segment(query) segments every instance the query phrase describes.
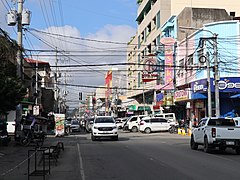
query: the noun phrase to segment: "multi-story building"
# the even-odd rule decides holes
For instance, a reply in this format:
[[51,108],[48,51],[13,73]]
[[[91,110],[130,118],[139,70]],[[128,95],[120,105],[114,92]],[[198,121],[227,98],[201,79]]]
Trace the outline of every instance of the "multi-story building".
[[[177,53],[176,64],[180,68],[176,74],[176,85],[179,89],[175,92],[177,101],[185,105],[187,109],[187,116],[191,117],[193,114],[199,119],[206,116],[212,116],[221,115],[223,116],[234,109],[235,111],[240,112],[240,107],[237,100],[232,97],[240,92],[239,81],[240,83],[240,77],[238,73],[239,61],[239,50],[240,46],[236,37],[240,37],[240,22],[237,20],[232,20],[228,21],[222,21],[205,24],[202,29],[196,31],[186,39],[179,43]],[[219,97],[215,96],[217,91],[219,92]],[[218,82],[219,88],[215,86]]]
[[[179,31],[177,26],[174,30],[169,31],[168,28],[177,24],[178,23],[182,26],[194,26],[199,29],[204,23],[222,20],[226,17],[226,13],[217,15],[211,19],[207,19],[206,17],[209,17],[209,12],[197,12],[190,9],[185,10],[186,13],[181,15],[189,18],[183,19],[178,21],[174,16],[179,14],[185,7],[199,7],[203,8],[212,7],[216,9],[218,8],[222,8],[226,9],[227,13],[234,15],[240,15],[240,2],[237,0],[231,1],[231,4],[226,4],[226,1],[222,0],[211,0],[213,1],[202,0],[143,0],[139,5],[136,22],[138,23],[137,32],[134,38],[129,42],[128,49],[128,62],[135,63],[135,65],[131,64],[128,68],[129,71],[128,76],[128,87],[130,89],[128,96],[130,98],[134,98],[143,105],[150,105],[152,112],[154,107],[159,108],[156,101],[161,101],[161,94],[167,95],[164,101],[166,107],[173,105],[173,90],[175,87],[164,89],[166,85],[166,67],[164,70],[164,65],[167,67],[161,56],[155,56],[156,51],[160,51],[164,50],[161,41],[162,37],[173,37],[176,41],[177,38],[182,39],[186,36],[186,31]],[[151,68],[153,65],[142,65],[147,63],[157,65],[159,65],[159,68]],[[188,34],[194,31],[188,30]],[[158,74],[156,75],[148,75],[150,74]],[[175,81],[171,83],[175,85]],[[162,57],[167,56],[163,54]],[[212,11],[210,14],[214,14]],[[196,16],[197,13],[200,16]],[[204,20],[204,14],[206,16]]]

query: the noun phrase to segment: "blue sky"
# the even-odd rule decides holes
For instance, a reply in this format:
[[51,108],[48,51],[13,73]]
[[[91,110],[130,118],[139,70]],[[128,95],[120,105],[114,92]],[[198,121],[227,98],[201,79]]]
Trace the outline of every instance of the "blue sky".
[[[25,0],[24,7],[32,12],[31,22],[29,27],[42,31],[59,34],[67,36],[88,38],[93,39],[127,43],[136,32],[137,24],[135,20],[138,6],[136,2],[138,0]],[[111,44],[97,43],[65,38],[59,39],[34,32],[30,32],[38,36],[41,39],[56,47],[61,50],[89,50],[96,51],[101,48],[107,51],[102,54],[111,55],[109,56],[102,55],[93,57],[87,56],[82,56],[78,57],[72,56],[67,59],[59,56],[59,63],[66,64],[66,62],[69,64],[95,64],[121,62],[127,62],[126,52],[121,56],[116,56],[116,54],[107,52],[108,49],[113,48],[123,48]],[[89,68],[84,68],[93,71],[89,72],[80,72],[69,73],[67,79],[67,83],[81,85],[100,86],[104,86],[104,78],[105,74],[102,72],[97,72]],[[17,40],[17,34],[16,36],[17,27],[8,27],[6,21],[6,16],[9,9],[13,8],[17,9],[17,5],[13,4],[12,0],[0,0],[0,27],[9,33],[12,38]],[[24,47],[30,49],[52,49],[27,32],[25,32],[23,43]],[[93,92],[93,89],[76,87],[67,87],[67,91],[71,92],[67,95],[71,99],[75,99],[79,92],[83,92],[85,96],[88,93]],[[55,61],[53,57],[41,57],[39,52],[39,57],[33,56],[33,58],[49,62],[51,65],[55,65]],[[103,70],[111,69],[111,67],[102,67]],[[126,45],[122,47],[126,49]]]
[[[136,23],[137,5],[135,0],[89,0],[91,1],[83,0],[25,0],[24,7],[28,9],[32,12],[32,15],[30,27],[41,29],[45,29],[51,26],[59,26],[68,25],[77,28],[82,36],[87,36],[90,34],[94,34],[101,29],[106,25],[110,24],[115,26],[118,25],[127,25],[136,28]],[[0,0],[1,16],[5,16],[6,10],[6,6],[9,10],[9,7],[15,7],[11,1],[12,0]],[[5,25],[2,21],[1,26]],[[3,5],[4,2],[5,8]]]

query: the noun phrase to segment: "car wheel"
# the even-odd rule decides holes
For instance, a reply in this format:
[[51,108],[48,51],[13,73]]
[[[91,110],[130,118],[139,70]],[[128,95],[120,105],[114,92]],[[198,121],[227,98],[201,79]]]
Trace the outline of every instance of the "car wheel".
[[118,141],[118,136],[114,136],[112,139],[115,141]]
[[240,148],[236,148],[236,150],[235,150],[238,155],[240,155]]
[[138,130],[139,129],[135,126],[133,127],[132,127],[131,131],[133,132],[137,132]]
[[222,153],[223,152],[226,150],[226,147],[222,146],[220,146],[219,149]]
[[94,141],[96,141],[96,137],[92,134],[91,136],[91,140]]
[[145,128],[144,132],[147,134],[151,133],[151,129],[149,128]]
[[199,144],[195,143],[194,138],[195,137],[191,136],[190,145],[191,149],[196,150],[198,149],[198,145]]
[[208,142],[208,140],[206,136],[204,139],[204,152],[209,153],[211,152],[211,148]]
[[30,138],[26,137],[25,138],[21,138],[20,140],[20,144],[23,146],[28,146],[30,144],[31,140]]

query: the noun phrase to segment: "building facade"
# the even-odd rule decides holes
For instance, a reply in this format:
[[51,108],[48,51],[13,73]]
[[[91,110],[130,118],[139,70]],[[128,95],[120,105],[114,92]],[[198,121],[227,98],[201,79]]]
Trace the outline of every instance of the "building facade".
[[[137,33],[129,43],[128,48],[128,62],[135,63],[128,66],[128,86],[129,92],[127,96],[135,99],[144,106],[148,105],[151,107],[151,111],[159,111],[159,106],[166,106],[165,110],[173,110],[175,103],[174,97],[175,87],[171,89],[163,89],[166,85],[166,66],[170,67],[165,61],[166,54],[162,54],[158,52],[165,53],[165,48],[162,44],[161,39],[165,37],[170,37],[176,40],[175,44],[171,46],[176,53],[177,42],[185,38],[194,32],[194,30],[180,30],[178,26],[200,28],[207,23],[225,20],[230,20],[234,15],[238,16],[240,12],[240,7],[239,9],[240,2],[236,0],[231,2],[231,4],[226,4],[226,1],[220,0],[207,1],[189,0],[143,0],[139,6],[136,20],[138,24]],[[181,106],[180,111],[184,111],[187,105],[179,103]],[[177,80],[176,75],[177,71],[174,71],[172,80]],[[213,10],[201,10],[201,8],[206,8],[213,7]],[[177,118],[182,118],[187,116],[186,113]],[[189,7],[183,12],[181,12],[185,7]],[[145,65],[149,62],[154,65]],[[191,7],[198,7],[193,10]],[[176,81],[172,83],[176,86]],[[150,68],[156,66],[159,68]],[[185,94],[186,98],[190,96]],[[183,63],[184,66],[184,62],[179,62],[179,64]],[[173,62],[177,63],[173,58]],[[189,45],[192,42],[188,41]],[[150,72],[149,69],[153,69]],[[146,76],[148,77],[146,81]]]

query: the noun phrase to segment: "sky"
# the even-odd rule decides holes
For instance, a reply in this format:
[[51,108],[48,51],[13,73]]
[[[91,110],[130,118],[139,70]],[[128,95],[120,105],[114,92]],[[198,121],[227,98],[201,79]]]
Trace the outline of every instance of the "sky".
[[[135,34],[137,26],[136,19],[137,9],[138,5],[136,0],[93,0],[89,1],[85,0],[24,0],[24,9],[31,10],[31,21],[29,26],[24,26],[23,45],[25,49],[35,50],[31,53],[25,52],[31,58],[49,62],[51,66],[56,64],[55,53],[36,52],[36,50],[52,50],[56,49],[60,51],[57,58],[58,65],[79,65],[124,62],[127,60],[126,45]],[[66,73],[66,78],[58,78],[62,83],[66,82],[73,85],[104,86],[104,70],[111,69],[111,66],[103,67],[66,68],[60,69],[62,76]],[[0,27],[9,33],[10,37],[17,40],[16,30],[17,32],[17,26],[9,27],[7,24],[7,12],[11,9],[17,9],[17,5],[16,0],[0,0]],[[68,94],[67,98],[74,101],[78,99],[78,93],[82,91],[84,96],[94,91],[94,88],[86,88],[70,86],[66,88]],[[125,67],[117,67],[125,69]]]

